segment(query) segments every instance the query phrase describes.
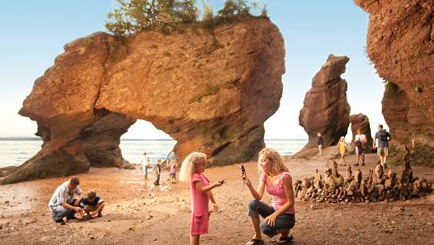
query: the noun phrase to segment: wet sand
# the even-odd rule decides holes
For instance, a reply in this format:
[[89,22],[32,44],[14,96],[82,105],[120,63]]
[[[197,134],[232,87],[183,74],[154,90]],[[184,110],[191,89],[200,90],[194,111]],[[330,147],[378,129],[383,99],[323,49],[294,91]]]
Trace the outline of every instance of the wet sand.
[[[168,173],[164,172],[160,186],[156,187],[152,186],[153,174],[146,183],[140,169],[124,170],[113,168],[92,168],[88,174],[80,174],[81,188],[85,191],[93,189],[108,203],[103,217],[81,222],[71,221],[63,226],[52,221],[47,204],[54,189],[69,178],[55,178],[25,182],[11,185],[0,186],[0,240],[2,244],[181,244],[189,244],[190,208],[190,191],[187,183],[172,184],[166,180]],[[293,244],[404,244],[408,243],[421,244],[434,244],[434,194],[427,197],[405,201],[351,204],[317,204],[296,200],[296,224],[292,231],[295,239]],[[227,183],[213,191],[220,208],[220,212],[211,214],[210,233],[201,237],[201,244],[243,244],[251,238],[253,233],[250,221],[246,215],[248,202],[252,199],[250,194],[239,178],[239,170],[237,165],[223,167],[209,168],[205,172],[212,182],[225,177]],[[290,159],[286,163],[292,173],[293,181],[312,176],[317,168],[321,173],[327,164],[325,156],[310,160]],[[413,167],[414,176],[425,176],[430,182],[434,182],[434,169]],[[256,185],[258,177],[256,162],[245,163],[246,169],[252,181]],[[366,177],[367,170],[373,167],[377,159],[375,155],[367,155],[367,166],[360,167]],[[275,244],[276,238],[264,237],[266,244]],[[348,162],[354,163],[355,156],[348,156]],[[392,171],[400,172],[400,167],[392,167]],[[340,167],[340,173],[345,174],[345,167]]]

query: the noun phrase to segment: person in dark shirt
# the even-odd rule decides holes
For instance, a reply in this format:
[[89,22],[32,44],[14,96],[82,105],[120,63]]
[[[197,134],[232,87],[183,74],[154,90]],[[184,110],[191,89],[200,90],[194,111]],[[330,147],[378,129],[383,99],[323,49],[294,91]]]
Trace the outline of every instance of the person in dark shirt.
[[317,135],[317,140],[318,152],[319,150],[318,155],[322,156],[320,155],[322,155],[323,139],[323,138],[320,132],[318,132]]
[[102,211],[105,206],[105,202],[104,201],[101,197],[97,196],[95,190],[91,190],[87,193],[87,197],[85,197],[80,201],[80,205],[84,210],[89,218],[98,217],[102,217]]

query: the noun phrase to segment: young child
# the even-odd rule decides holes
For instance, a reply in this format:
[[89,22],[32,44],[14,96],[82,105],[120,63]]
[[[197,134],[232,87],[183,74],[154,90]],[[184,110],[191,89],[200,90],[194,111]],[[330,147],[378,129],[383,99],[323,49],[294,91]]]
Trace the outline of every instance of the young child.
[[176,184],[176,170],[178,165],[176,160],[173,160],[170,167],[170,172],[169,176],[171,180],[172,185],[173,184]]
[[97,196],[95,190],[91,190],[87,193],[87,197],[84,197],[80,202],[80,206],[83,208],[87,215],[87,218],[102,217],[102,211],[105,206],[105,202],[104,201],[101,197]]
[[342,136],[339,141],[338,144],[339,149],[341,157],[340,165],[342,166],[346,166],[345,154],[346,152],[346,146],[345,137]]
[[181,182],[190,182],[191,194],[192,200],[191,205],[192,211],[190,235],[190,245],[199,245],[200,235],[208,233],[209,215],[210,217],[209,208],[209,199],[213,204],[213,209],[216,213],[219,210],[211,191],[214,188],[220,186],[224,183],[224,179],[211,184],[208,179],[204,174],[206,162],[206,154],[198,152],[194,152],[189,154],[182,163],[179,178]]

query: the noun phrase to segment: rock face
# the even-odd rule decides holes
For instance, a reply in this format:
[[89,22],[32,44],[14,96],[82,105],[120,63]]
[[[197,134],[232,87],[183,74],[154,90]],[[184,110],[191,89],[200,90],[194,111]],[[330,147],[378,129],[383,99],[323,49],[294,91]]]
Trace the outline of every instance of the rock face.
[[371,152],[371,148],[373,141],[372,135],[371,133],[370,124],[369,120],[367,116],[363,114],[354,114],[356,115],[351,115],[349,119],[351,124],[352,137],[352,141],[353,143],[358,129],[361,129],[361,132],[366,135],[367,141],[367,146],[365,150],[365,152]]
[[266,19],[249,17],[232,23],[219,25],[213,29],[187,28],[169,35],[154,31],[142,32],[123,42],[105,33],[97,33],[65,45],[65,52],[56,58],[55,63],[43,76],[36,81],[32,92],[26,99],[20,113],[38,122],[38,134],[45,142],[40,152],[1,182],[10,183],[29,179],[72,174],[85,171],[91,166],[124,166],[128,163],[123,159],[119,148],[120,136],[138,119],[148,120],[176,140],[175,153],[180,161],[193,150],[205,152],[214,166],[251,160],[264,145],[264,121],[278,109],[282,91],[281,77],[284,72],[284,43],[278,28]]
[[[370,14],[367,41],[367,47],[368,55],[375,65],[378,74],[388,82],[382,103],[384,115],[392,136],[392,143],[403,151],[403,144],[411,145],[412,139],[416,141],[415,146],[420,147],[412,151],[422,150],[426,152],[434,152],[434,58],[434,1],[414,0],[403,1],[395,0],[388,1],[354,0],[357,4]],[[414,154],[412,160],[416,165],[425,160],[425,165],[434,165],[433,158],[424,154]],[[420,161],[416,159],[421,157],[425,159]]]
[[312,83],[312,88],[306,94],[304,101],[304,106],[300,112],[299,121],[300,124],[308,134],[310,140],[299,153],[309,149],[317,147],[317,133],[321,131],[324,141],[323,147],[337,144],[340,137],[346,135],[349,125],[350,107],[347,101],[346,93],[347,89],[347,82],[339,76],[346,71],[346,64],[350,59],[345,56],[338,56],[330,55],[325,63],[314,77]]

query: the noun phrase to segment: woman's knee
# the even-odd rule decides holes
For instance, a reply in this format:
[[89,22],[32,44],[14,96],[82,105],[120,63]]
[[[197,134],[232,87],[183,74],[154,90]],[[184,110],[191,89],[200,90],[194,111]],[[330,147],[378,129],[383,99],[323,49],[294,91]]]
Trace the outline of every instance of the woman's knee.
[[249,208],[248,212],[248,216],[253,217],[258,217],[259,215],[258,210],[259,204],[260,206],[260,201],[256,200],[252,200],[249,204],[248,206]]
[[249,211],[257,211],[258,207],[259,207],[260,201],[256,200],[252,200],[249,204]]

